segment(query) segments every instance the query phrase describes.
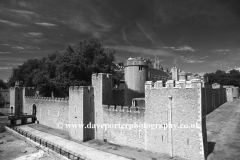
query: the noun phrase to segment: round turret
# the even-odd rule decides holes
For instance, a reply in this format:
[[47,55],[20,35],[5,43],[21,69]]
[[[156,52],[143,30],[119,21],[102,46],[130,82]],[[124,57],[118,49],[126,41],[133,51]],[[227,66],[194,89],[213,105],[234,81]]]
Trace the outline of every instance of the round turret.
[[148,65],[147,60],[143,58],[139,57],[133,58],[130,57],[126,62],[125,69],[125,82],[127,86],[127,88],[137,92],[140,93],[144,93],[145,91],[145,82],[147,81]]

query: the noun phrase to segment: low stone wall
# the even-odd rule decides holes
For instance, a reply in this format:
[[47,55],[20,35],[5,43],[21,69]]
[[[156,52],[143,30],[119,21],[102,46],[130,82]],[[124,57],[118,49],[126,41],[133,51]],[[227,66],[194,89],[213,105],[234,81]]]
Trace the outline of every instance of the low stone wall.
[[6,108],[0,108],[0,112],[4,114],[10,114],[11,112],[11,111],[10,107]]
[[0,116],[0,133],[4,131],[5,131],[5,127],[8,122],[8,116]]

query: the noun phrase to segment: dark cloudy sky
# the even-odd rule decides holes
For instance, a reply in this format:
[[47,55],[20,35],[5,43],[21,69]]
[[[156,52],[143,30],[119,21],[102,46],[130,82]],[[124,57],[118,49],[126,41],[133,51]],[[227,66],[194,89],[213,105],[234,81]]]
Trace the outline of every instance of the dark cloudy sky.
[[201,73],[216,71],[217,69],[226,70],[230,67],[239,67],[240,57],[240,0],[0,0],[0,79],[6,80],[11,74],[11,68],[15,67],[30,58],[40,58],[56,50],[62,51],[68,44],[72,44],[80,40],[92,37],[99,39],[103,46],[107,46],[116,50],[116,58],[117,62],[125,61],[131,51],[133,56],[139,56],[152,58],[156,57],[161,60],[164,68],[170,68],[176,65],[186,72]]

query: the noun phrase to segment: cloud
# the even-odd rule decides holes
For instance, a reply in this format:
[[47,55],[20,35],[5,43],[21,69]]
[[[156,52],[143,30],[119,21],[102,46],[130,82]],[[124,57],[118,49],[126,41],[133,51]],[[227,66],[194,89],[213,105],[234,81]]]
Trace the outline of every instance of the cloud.
[[220,60],[216,61],[213,61],[209,63],[210,66],[217,67],[226,67],[234,63],[235,62],[231,62],[226,60]]
[[199,60],[197,57],[193,56],[186,57],[182,56],[179,57],[179,58],[182,62],[187,63],[202,63],[205,61],[203,60]]
[[207,73],[205,72],[197,72],[199,73],[195,73],[201,76],[205,76],[203,75]]
[[0,61],[0,63],[6,63],[4,64],[9,63],[21,63],[27,60],[27,59],[18,58],[16,57],[5,56],[1,56]]
[[176,47],[162,47],[166,49],[171,49],[175,51],[189,51],[194,52],[199,49],[195,49],[189,46],[185,45],[184,46]]
[[210,56],[204,56],[199,59],[205,59],[209,57]]
[[228,49],[215,49],[210,51],[214,52],[213,53],[226,54],[228,54],[226,52],[232,51]]
[[12,22],[5,20],[0,20],[1,23],[4,23],[11,26],[18,27],[22,27],[27,26],[22,24]]
[[19,10],[13,9],[15,10],[9,10],[5,9],[5,14],[11,14],[8,12],[13,12],[13,14],[19,16],[23,17],[27,19],[33,19],[34,17],[35,21],[37,17],[38,19],[40,16],[34,12],[23,10]]
[[0,54],[4,55],[5,54],[11,54],[11,52],[0,52]]
[[129,46],[118,45],[114,46],[108,46],[108,47],[116,50],[129,52],[134,53],[140,53],[148,55],[159,56],[173,57],[176,56],[172,53],[168,51],[159,49],[150,49],[139,47],[133,46]]
[[238,18],[237,18],[235,13],[234,12],[235,6],[233,5],[238,5],[237,3],[225,2],[214,1],[204,0],[194,1],[194,2],[190,0],[180,1],[169,0],[167,3],[164,1],[157,1],[154,5],[153,10],[155,14],[155,21],[160,23],[159,24],[159,25],[163,23],[166,24],[175,24],[181,22],[185,22],[191,21],[191,24],[208,26],[212,26],[227,25],[235,23],[238,23]]
[[25,7],[26,8],[33,9],[34,7],[32,4],[23,0],[17,1],[15,0],[11,0],[10,3],[15,6]]
[[19,46],[15,46],[11,48],[22,50],[25,48]]
[[7,46],[12,46],[9,44],[2,44],[0,45]]
[[12,69],[12,67],[0,67],[0,70],[8,70]]
[[179,67],[178,62],[178,57],[175,57],[172,63],[177,67]]
[[15,66],[22,65],[24,63],[7,63],[7,65]]
[[43,26],[50,27],[58,26],[58,25],[50,23],[44,22],[40,23],[35,23],[35,24]]
[[124,41],[133,46],[133,44],[132,43],[128,41],[127,36],[125,32],[125,26],[122,30],[123,37]]
[[146,29],[143,27],[143,26],[136,22],[134,23],[136,23],[138,27],[146,37],[148,39],[153,43],[154,43],[154,41],[152,37],[152,34],[148,33],[151,31]]
[[42,37],[44,35],[42,33],[36,32],[29,32],[28,34],[35,37]]

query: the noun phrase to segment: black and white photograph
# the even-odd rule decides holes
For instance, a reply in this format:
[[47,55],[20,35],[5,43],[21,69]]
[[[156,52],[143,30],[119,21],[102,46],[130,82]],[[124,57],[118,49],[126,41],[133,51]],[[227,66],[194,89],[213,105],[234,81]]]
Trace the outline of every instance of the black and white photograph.
[[239,98],[240,76],[240,0],[234,0],[0,0],[0,160],[240,160],[240,102]]

